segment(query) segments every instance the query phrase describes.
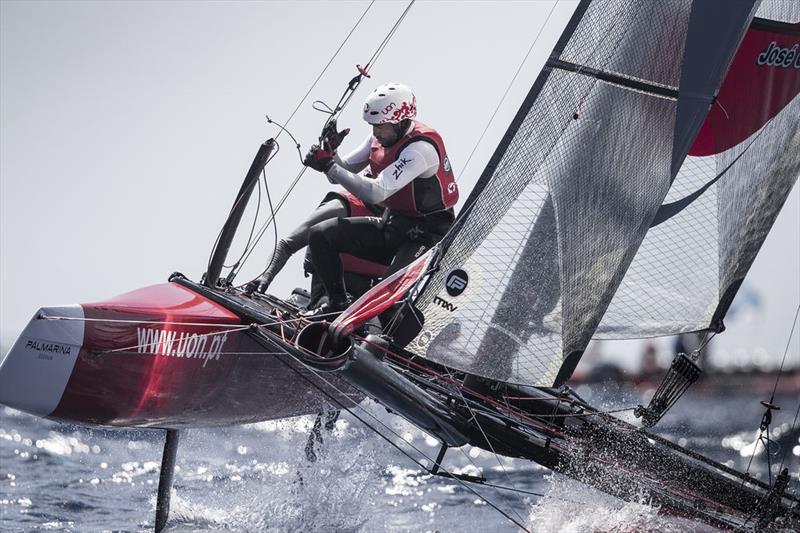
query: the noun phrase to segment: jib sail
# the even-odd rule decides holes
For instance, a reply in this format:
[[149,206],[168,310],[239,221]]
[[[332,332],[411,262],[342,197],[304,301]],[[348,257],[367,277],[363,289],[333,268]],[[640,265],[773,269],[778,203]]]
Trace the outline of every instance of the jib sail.
[[[437,272],[431,276],[416,304],[424,317],[423,330],[406,348],[422,356],[471,373],[503,381],[549,386],[566,380],[598,326],[659,209],[699,129],[755,11],[754,1],[719,2],[607,0],[581,2],[451,231],[440,247]],[[703,62],[685,59],[702,53]]]
[[747,33],[704,124],[635,258],[595,334],[596,338],[630,338],[722,329],[722,320],[800,171],[800,22],[800,2],[763,3],[757,14],[773,17],[779,20],[754,19]]

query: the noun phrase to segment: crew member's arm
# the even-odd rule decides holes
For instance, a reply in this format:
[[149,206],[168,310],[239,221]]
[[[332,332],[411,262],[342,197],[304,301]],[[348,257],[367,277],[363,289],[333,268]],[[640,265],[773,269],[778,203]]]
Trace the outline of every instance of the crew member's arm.
[[439,157],[435,148],[429,143],[425,141],[416,141],[407,146],[399,155],[397,161],[383,170],[380,174],[373,179],[354,173],[336,164],[332,165],[326,173],[327,177],[339,184],[362,200],[369,203],[379,203],[385,200],[400,190],[414,179],[421,176],[432,176],[439,167]]
[[367,167],[369,159],[370,149],[372,142],[372,136],[367,136],[365,140],[354,150],[342,157],[338,154],[334,155],[334,161],[336,164],[349,171],[355,173],[362,171]]

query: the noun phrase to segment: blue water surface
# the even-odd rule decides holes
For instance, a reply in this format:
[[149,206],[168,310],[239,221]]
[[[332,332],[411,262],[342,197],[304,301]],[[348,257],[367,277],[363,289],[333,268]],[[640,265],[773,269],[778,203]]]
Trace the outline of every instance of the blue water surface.
[[[624,503],[524,460],[502,458],[476,448],[449,450],[444,465],[453,472],[485,476],[492,483],[536,494],[473,486],[469,488],[455,481],[432,476],[350,414],[344,413],[326,438],[317,463],[308,463],[304,450],[312,416],[229,428],[188,430],[181,435],[168,532],[352,531],[435,532],[489,531],[496,533],[522,530],[512,519],[531,531],[716,531],[705,524],[658,514],[657,509],[644,503]],[[96,429],[56,423],[0,406],[0,531],[152,531],[163,432]],[[752,474],[766,479],[766,453],[754,444],[763,409],[749,387],[726,390],[691,390],[660,424],[658,432],[680,444],[709,455],[741,470],[750,465]],[[368,400],[357,413],[415,459],[429,466],[438,451],[437,442]],[[798,400],[791,394],[782,394],[775,400],[787,408],[776,414],[771,433],[778,443],[772,450],[772,463],[785,459],[795,478],[800,470],[800,445],[797,431],[789,431]],[[608,410],[641,403],[648,389],[608,385],[583,386],[578,391],[594,404]],[[510,517],[505,517],[491,506],[495,505]],[[633,420],[627,412],[619,416]]]

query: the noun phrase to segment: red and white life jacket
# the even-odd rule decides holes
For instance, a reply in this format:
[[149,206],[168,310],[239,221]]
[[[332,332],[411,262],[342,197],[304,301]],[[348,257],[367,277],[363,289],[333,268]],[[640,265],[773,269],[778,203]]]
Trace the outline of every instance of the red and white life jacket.
[[370,172],[375,176],[396,161],[403,149],[413,142],[427,142],[433,145],[439,157],[439,167],[434,175],[417,177],[397,192],[382,202],[384,206],[397,213],[412,217],[420,217],[454,207],[458,200],[459,193],[442,138],[436,131],[417,121],[412,121],[413,127],[391,147],[383,147],[377,140],[373,139],[369,157]]

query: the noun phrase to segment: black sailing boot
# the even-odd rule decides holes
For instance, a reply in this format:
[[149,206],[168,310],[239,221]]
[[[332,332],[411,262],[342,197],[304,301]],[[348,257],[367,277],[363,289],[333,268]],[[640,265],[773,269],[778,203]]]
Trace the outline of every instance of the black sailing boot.
[[329,292],[328,301],[322,303],[316,307],[300,314],[301,316],[310,320],[326,320],[331,321],[352,304],[353,300],[352,296],[346,292],[343,280],[338,280]]
[[311,282],[308,302],[302,307],[302,311],[312,310],[317,307],[322,303],[327,300],[327,295],[324,287],[318,276],[312,272],[311,275]]
[[352,295],[346,294],[341,298],[330,298],[329,301],[324,302],[315,308],[301,313],[301,316],[311,321],[323,320],[332,321],[353,303]]
[[264,294],[275,277],[283,268],[293,253],[286,241],[280,240],[276,246],[273,254],[267,267],[260,277],[248,283],[245,289],[245,293],[250,295],[254,292]]

